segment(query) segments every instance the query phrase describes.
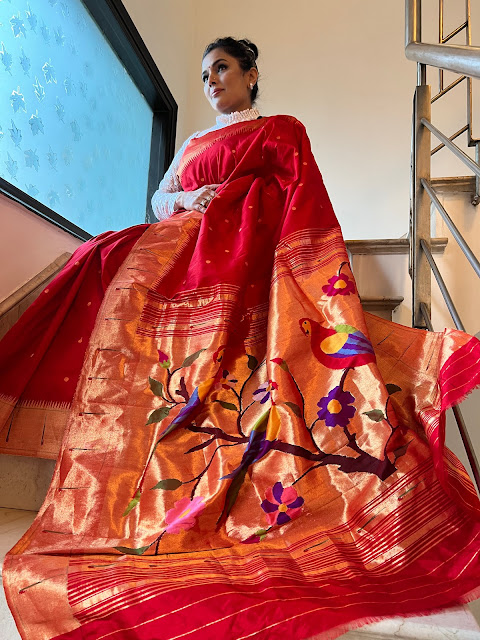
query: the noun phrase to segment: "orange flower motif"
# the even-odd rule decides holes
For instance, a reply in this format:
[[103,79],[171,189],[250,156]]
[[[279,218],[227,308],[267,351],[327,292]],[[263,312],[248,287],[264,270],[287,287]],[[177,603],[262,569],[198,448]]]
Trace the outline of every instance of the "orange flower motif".
[[217,349],[213,355],[213,362],[218,363],[222,361],[224,354],[226,346],[227,345],[222,345]]
[[226,390],[232,389],[238,380],[233,377],[227,370],[224,370],[222,376],[215,385],[217,389],[221,387]]

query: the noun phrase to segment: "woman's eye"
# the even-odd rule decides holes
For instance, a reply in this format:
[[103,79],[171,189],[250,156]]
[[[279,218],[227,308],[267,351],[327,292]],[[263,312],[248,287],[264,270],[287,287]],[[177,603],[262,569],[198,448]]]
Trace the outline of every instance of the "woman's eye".
[[217,68],[218,71],[225,70],[227,68],[226,65],[222,64],[220,64]]

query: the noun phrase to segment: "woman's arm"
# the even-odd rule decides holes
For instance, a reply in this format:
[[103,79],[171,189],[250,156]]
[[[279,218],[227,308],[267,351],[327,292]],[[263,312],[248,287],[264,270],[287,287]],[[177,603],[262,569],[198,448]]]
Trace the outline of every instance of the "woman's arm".
[[172,162],[161,181],[157,190],[154,194],[151,201],[153,211],[156,217],[160,220],[168,218],[175,212],[180,209],[179,204],[177,201],[179,196],[182,191],[182,187],[177,174],[181,158],[187,145],[194,134],[185,141],[175,156]]
[[177,211],[182,210],[195,210],[201,213],[205,213],[208,204],[215,195],[215,190],[220,184],[205,185],[196,191],[184,192],[177,174],[181,158],[190,140],[198,134],[192,134],[183,144],[175,156],[152,198],[151,204],[155,215],[159,220],[163,220],[169,217]]

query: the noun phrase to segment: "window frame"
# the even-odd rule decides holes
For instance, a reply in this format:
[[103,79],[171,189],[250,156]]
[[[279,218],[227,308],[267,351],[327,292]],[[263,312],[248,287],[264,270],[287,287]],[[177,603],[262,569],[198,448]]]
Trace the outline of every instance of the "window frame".
[[[167,85],[121,0],[81,0],[151,108],[153,112],[152,131],[146,205],[145,222],[156,222],[150,205],[150,201],[161,179],[174,156],[177,115],[178,107]],[[92,235],[44,204],[40,202],[0,176],[0,193],[19,203],[32,212],[81,240],[89,240]]]

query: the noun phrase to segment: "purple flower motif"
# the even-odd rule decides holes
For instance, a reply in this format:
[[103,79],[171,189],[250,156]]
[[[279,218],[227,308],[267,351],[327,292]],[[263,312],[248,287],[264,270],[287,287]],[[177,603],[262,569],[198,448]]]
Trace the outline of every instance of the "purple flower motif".
[[281,525],[285,524],[300,514],[304,503],[304,499],[298,495],[296,490],[291,486],[284,489],[281,482],[277,482],[273,487],[266,490],[265,494],[266,499],[260,504],[265,513],[268,523],[272,526],[276,524]]
[[168,369],[170,367],[171,363],[169,357],[163,352],[159,350],[158,351],[159,361],[162,368]]
[[343,274],[339,274],[331,277],[328,281],[329,284],[322,287],[323,292],[330,297],[338,295],[350,295],[351,293],[355,293],[355,284],[347,275]]
[[267,381],[260,385],[258,389],[253,392],[253,397],[255,401],[259,401],[263,405],[270,397],[272,391],[278,389],[277,383],[271,380],[267,380]]
[[340,386],[337,386],[330,391],[326,397],[321,398],[317,405],[320,409],[317,414],[318,418],[325,421],[326,426],[331,427],[339,426],[346,427],[356,411],[356,408],[351,404],[356,400],[350,392],[341,390]]

